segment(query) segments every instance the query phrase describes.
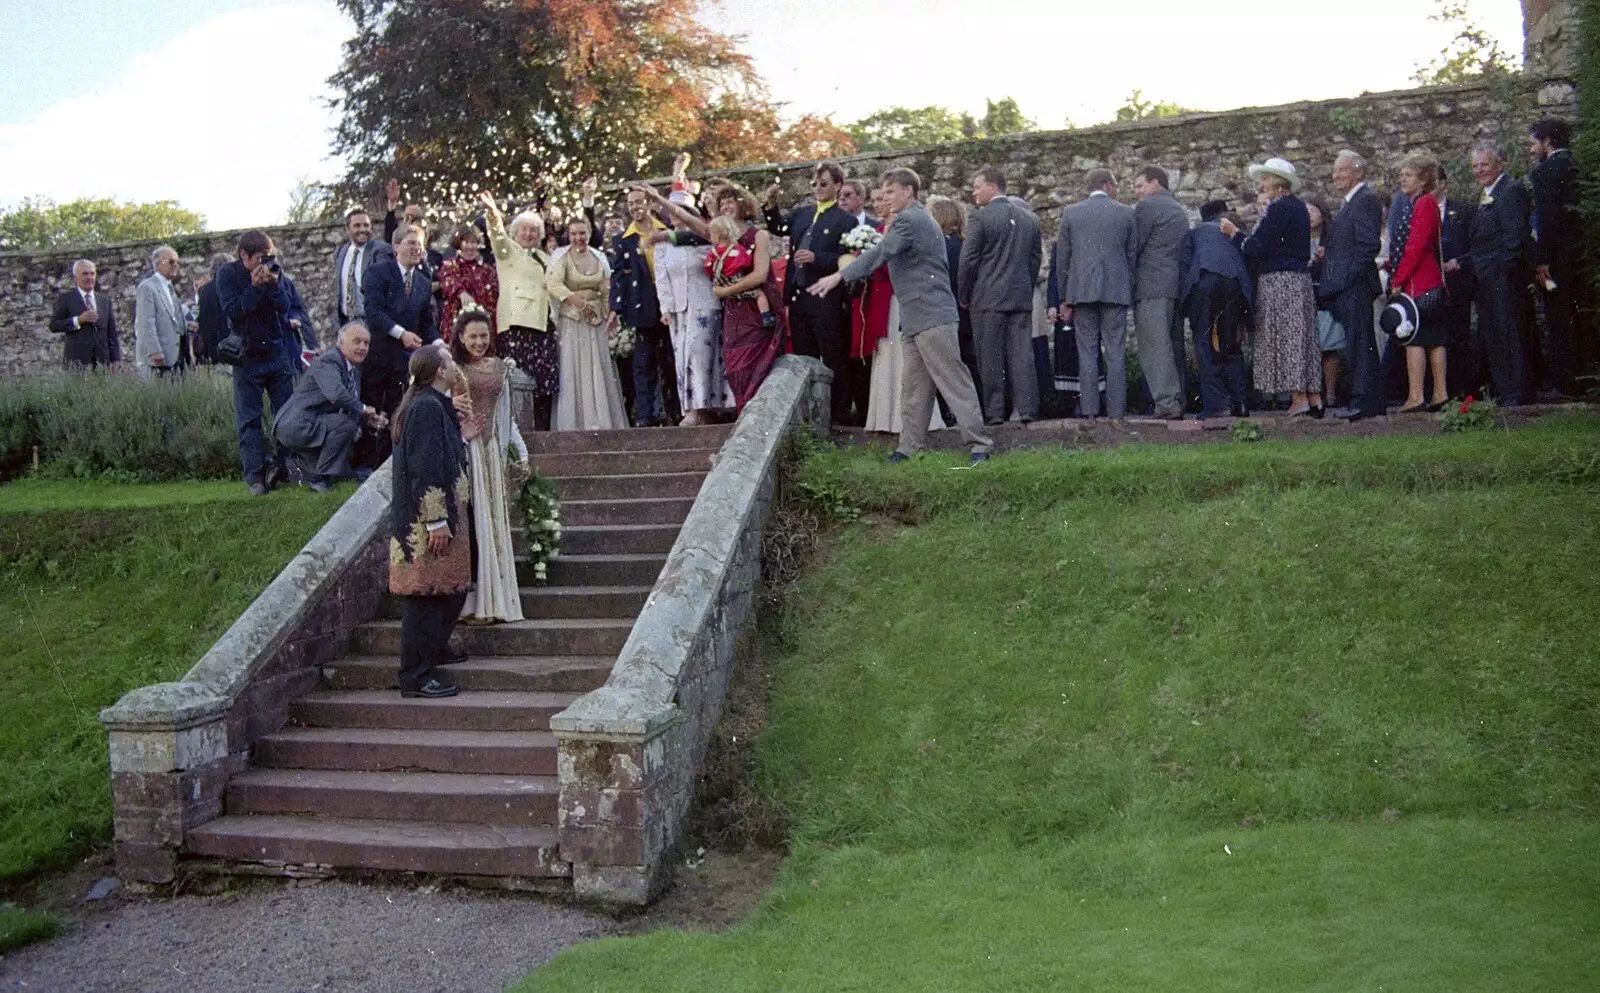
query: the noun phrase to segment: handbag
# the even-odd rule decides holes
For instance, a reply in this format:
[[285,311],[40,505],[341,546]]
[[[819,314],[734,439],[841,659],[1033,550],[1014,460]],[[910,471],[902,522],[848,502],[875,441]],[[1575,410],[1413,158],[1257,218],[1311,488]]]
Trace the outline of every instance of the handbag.
[[215,351],[215,357],[218,362],[232,366],[241,366],[245,364],[245,354],[246,346],[243,338],[237,332],[230,329],[229,334],[218,342]]

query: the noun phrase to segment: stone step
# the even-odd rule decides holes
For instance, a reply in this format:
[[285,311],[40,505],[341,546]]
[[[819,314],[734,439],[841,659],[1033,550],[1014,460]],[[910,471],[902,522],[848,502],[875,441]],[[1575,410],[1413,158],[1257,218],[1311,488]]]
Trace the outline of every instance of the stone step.
[[561,511],[563,527],[616,525],[623,524],[683,524],[694,502],[692,497],[623,499],[615,500],[568,500],[563,502]]
[[623,524],[625,525],[564,526],[560,553],[573,555],[666,553],[670,551],[681,529],[680,524]]
[[571,877],[570,865],[558,859],[556,830],[549,827],[521,827],[433,822],[282,816],[236,816],[228,815],[187,831],[185,848],[190,854],[243,862],[314,864],[353,869],[532,878]]
[[732,432],[733,424],[713,426],[591,431],[522,432],[532,454],[571,452],[686,449],[719,449]]
[[379,728],[432,730],[523,731],[548,730],[550,717],[569,706],[578,694],[570,693],[503,691],[475,691],[444,699],[402,698],[396,691],[380,689],[333,691],[316,690],[290,703],[289,721],[304,727],[341,728]]
[[548,731],[474,731],[373,728],[314,728],[290,726],[261,738],[254,745],[254,766],[269,768],[369,771],[413,770],[484,775],[541,776],[555,775],[556,765],[555,737]]
[[551,479],[562,502],[655,498],[692,498],[697,495],[707,472],[703,469],[695,472],[678,472],[658,474],[637,474],[570,476]]
[[[557,587],[535,586],[524,587],[519,591],[525,618],[634,618],[642,609],[651,590],[649,585],[629,586],[563,586]],[[403,612],[403,598],[385,595],[380,604],[380,618],[400,619]]]
[[254,768],[232,777],[227,787],[226,810],[229,815],[268,815],[303,814],[323,817],[491,824],[532,827],[555,825],[558,814],[559,782],[554,776],[519,777],[412,772],[371,772]]
[[520,590],[523,612],[526,617],[541,618],[636,618],[648,600],[652,587],[647,585],[630,586],[585,586],[525,587]]
[[[451,641],[470,656],[614,655],[620,652],[632,629],[634,618],[547,618],[526,620],[489,626],[456,625]],[[351,651],[363,655],[400,655],[401,622],[397,620],[375,620],[358,625],[352,630]]]
[[[615,655],[594,656],[495,656],[470,658],[466,663],[445,667],[446,676],[464,691],[497,691],[583,693],[605,684],[615,660]],[[397,688],[398,655],[374,656],[351,655],[325,664],[322,668],[324,687],[333,690],[385,690],[400,700]]]
[[[664,554],[561,555],[549,563],[549,588],[585,586],[648,586],[653,587],[666,563],[668,557]],[[525,586],[538,586],[527,563],[519,560],[517,566],[519,581]]]
[[663,450],[562,452],[532,455],[535,470],[555,479],[567,477],[708,472],[717,450],[689,449],[669,449]]

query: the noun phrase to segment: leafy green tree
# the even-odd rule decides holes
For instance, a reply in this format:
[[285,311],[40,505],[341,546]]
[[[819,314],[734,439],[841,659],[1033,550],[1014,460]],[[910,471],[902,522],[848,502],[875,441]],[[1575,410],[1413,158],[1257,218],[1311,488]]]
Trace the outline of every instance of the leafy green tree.
[[333,189],[306,176],[302,176],[297,181],[290,193],[290,203],[285,216],[285,224],[302,224],[324,219],[336,213]]
[[982,124],[984,135],[988,137],[996,137],[1035,130],[1035,122],[1024,115],[1015,99],[1008,96],[998,101],[986,100],[986,111]]
[[121,203],[108,198],[84,198],[58,204],[48,197],[26,198],[15,208],[0,210],[0,251],[26,251],[171,238],[179,235],[200,233],[205,230],[205,218],[198,213],[184,209],[176,201],[164,200],[148,203]]
[[1420,67],[1412,78],[1423,86],[1463,84],[1488,76],[1505,75],[1517,71],[1520,59],[1503,49],[1498,41],[1472,19],[1467,0],[1436,0],[1437,11],[1430,15],[1430,20],[1451,26],[1456,32],[1443,50],[1426,67]]
[[890,107],[873,113],[845,127],[860,153],[947,143],[969,137],[963,125],[963,116],[943,107],[931,105],[922,108]]
[[407,198],[461,205],[483,188],[519,199],[546,185],[555,200],[575,197],[580,178],[622,179],[641,175],[653,162],[694,144],[701,135],[703,112],[722,93],[761,89],[749,57],[738,51],[732,38],[705,28],[696,18],[699,0],[338,0],[356,30],[345,46],[341,69],[330,79],[340,117],[332,148],[350,164],[336,194],[343,200],[370,200],[387,177],[399,176]]
[[1172,117],[1195,112],[1193,108],[1188,108],[1170,102],[1145,99],[1141,89],[1135,88],[1122,106],[1117,109],[1114,120],[1118,123]]

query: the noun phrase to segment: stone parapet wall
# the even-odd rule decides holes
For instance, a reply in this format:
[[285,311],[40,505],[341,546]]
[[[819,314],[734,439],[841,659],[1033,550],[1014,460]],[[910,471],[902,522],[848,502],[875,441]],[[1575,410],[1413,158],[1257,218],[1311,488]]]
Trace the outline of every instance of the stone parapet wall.
[[107,731],[113,787],[115,852],[119,875],[130,881],[159,884],[173,880],[186,831],[221,816],[223,797],[229,778],[246,767],[251,743],[283,726],[290,702],[317,686],[321,666],[342,654],[351,628],[376,616],[387,583],[390,470],[386,463],[345,503],[181,681],[134,689],[99,716]]
[[662,888],[712,730],[720,716],[740,645],[753,630],[761,571],[762,537],[771,509],[779,460],[795,431],[827,427],[830,373],[817,361],[785,355],[745,411],[706,480],[649,599],[604,686],[580,698],[550,721],[558,742],[560,852],[572,865],[575,893],[609,903],[639,905],[647,902]]
[[[48,320],[57,295],[72,287],[71,265],[81,257],[95,262],[98,270],[98,290],[111,298],[126,359],[133,355],[134,304],[138,282],[151,273],[150,254],[160,244],[170,244],[179,254],[185,272],[179,296],[192,295],[192,281],[208,275],[213,255],[235,256],[241,229],[157,240],[38,253],[0,253],[0,377],[20,375],[60,366],[63,350],[62,337],[48,332]],[[331,341],[336,318],[332,259],[337,246],[345,237],[341,222],[263,228],[272,238],[285,271],[293,277],[323,342]]]

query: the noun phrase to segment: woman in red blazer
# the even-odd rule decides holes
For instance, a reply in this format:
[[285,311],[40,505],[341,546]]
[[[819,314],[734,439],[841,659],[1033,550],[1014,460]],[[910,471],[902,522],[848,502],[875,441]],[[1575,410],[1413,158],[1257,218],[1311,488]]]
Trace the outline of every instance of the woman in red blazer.
[[[1400,292],[1416,299],[1426,292],[1444,286],[1440,263],[1441,211],[1433,192],[1437,183],[1438,165],[1434,159],[1418,154],[1405,159],[1400,172],[1400,191],[1411,198],[1413,206],[1408,232],[1390,281],[1391,292]],[[1405,344],[1408,387],[1407,401],[1398,413],[1443,409],[1449,397],[1446,384],[1446,321],[1423,322],[1416,335]],[[1432,403],[1425,403],[1423,397],[1425,373],[1432,369]]]

